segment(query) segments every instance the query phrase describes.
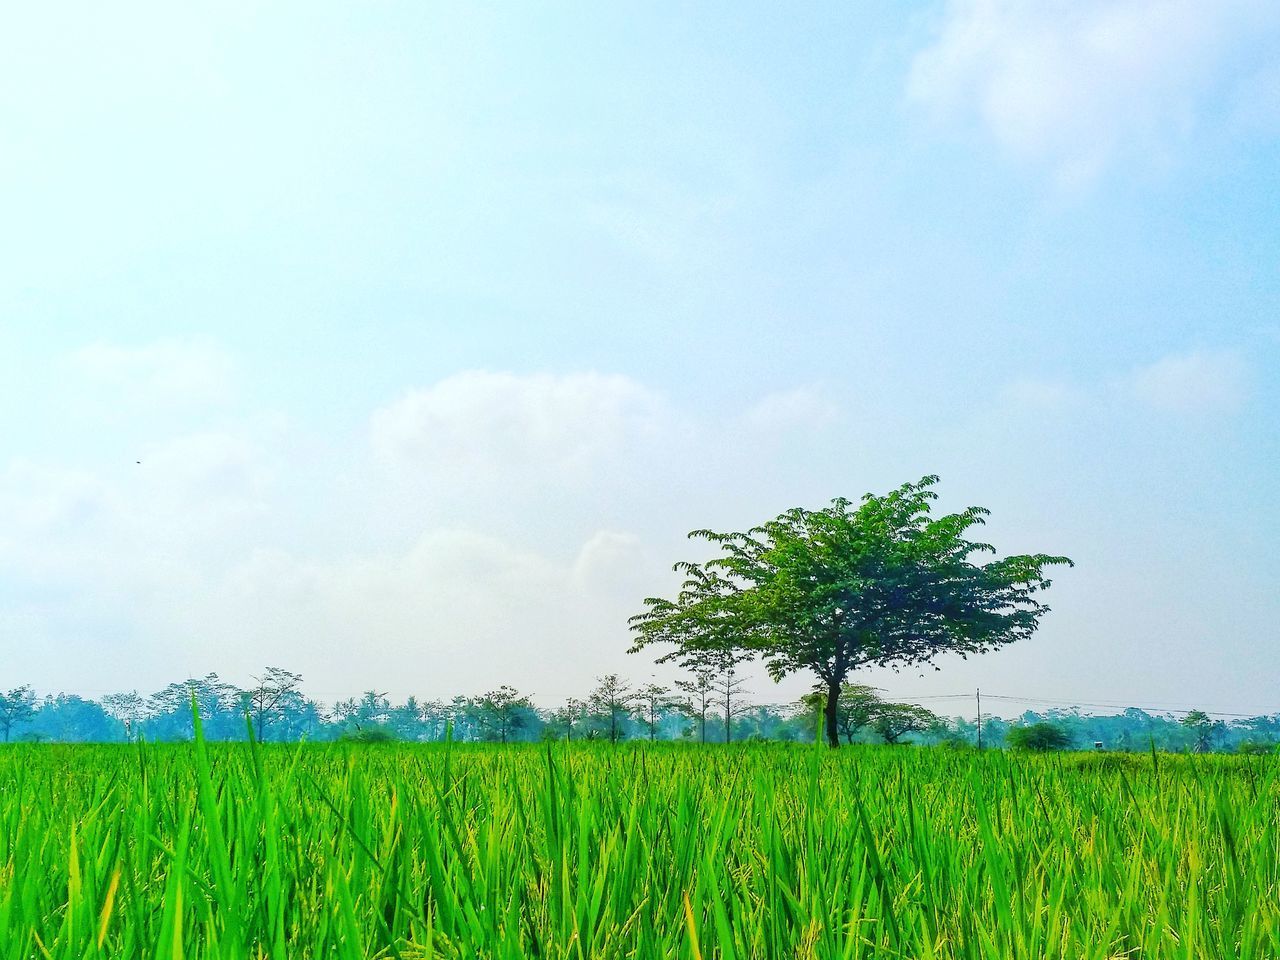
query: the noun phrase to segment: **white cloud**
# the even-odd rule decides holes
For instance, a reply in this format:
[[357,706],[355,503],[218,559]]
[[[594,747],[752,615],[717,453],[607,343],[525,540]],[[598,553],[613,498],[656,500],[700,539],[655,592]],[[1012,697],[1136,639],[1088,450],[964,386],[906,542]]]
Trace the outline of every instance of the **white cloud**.
[[1037,412],[1092,409],[1100,413],[1118,403],[1166,413],[1185,414],[1229,413],[1238,409],[1248,396],[1250,381],[1250,366],[1238,350],[1224,348],[1171,354],[1132,369],[1123,375],[1106,381],[1097,380],[1079,383],[1061,379],[1023,378],[1008,384],[1000,390],[999,397],[1005,404]]
[[105,343],[92,344],[77,351],[68,358],[68,366],[100,403],[135,405],[198,405],[224,402],[231,396],[234,366],[231,356],[213,341],[168,339],[136,347],[129,347]]
[[917,55],[909,74],[907,96],[947,117],[975,117],[1003,147],[1019,157],[1052,165],[1063,182],[1087,182],[1120,153],[1160,156],[1186,138],[1202,118],[1207,98],[1227,82],[1244,82],[1238,71],[1251,76],[1262,38],[1275,35],[1280,24],[1280,6],[1259,2],[1202,2],[1195,0],[1054,0],[1037,4],[1008,0],[954,0],[946,6],[935,41]]
[[562,375],[541,374],[527,375],[476,371],[455,374],[429,387],[414,390],[372,415],[371,440],[377,456],[393,464],[471,479],[490,472],[525,471],[562,476],[581,476],[634,444],[660,438],[670,425],[669,413],[658,395],[626,376],[589,373]]
[[838,414],[838,406],[828,397],[823,389],[816,385],[806,385],[794,389],[768,394],[750,407],[744,416],[747,425],[761,432],[771,434],[784,434],[796,431],[819,428],[832,422]]
[[1248,392],[1249,370],[1244,358],[1235,350],[1217,350],[1167,356],[1136,371],[1129,382],[1133,393],[1142,403],[1159,410],[1178,413],[1232,412],[1242,404]]
[[1071,383],[1062,380],[1023,378],[1006,385],[1001,392],[1002,398],[1015,406],[1040,410],[1058,410],[1068,407],[1080,399],[1080,390]]
[[549,702],[585,690],[598,673],[638,668],[627,656],[627,620],[642,599],[671,583],[670,562],[685,551],[682,534],[714,508],[756,510],[755,495],[724,478],[759,475],[760,441],[828,418],[832,407],[819,389],[808,387],[767,396],[749,412],[694,416],[673,407],[662,395],[631,378],[590,373],[562,375],[470,372],[412,391],[371,415],[369,432],[314,445],[276,418],[230,417],[218,427],[138,442],[139,457],[64,467],[17,460],[0,469],[0,576],[14,595],[6,616],[46,642],[16,651],[11,669],[42,686],[158,685],[173,677],[215,670],[236,681],[273,662],[301,671],[314,695],[329,699],[376,684],[395,693],[437,696],[511,682]]
[[139,614],[151,632],[163,635],[183,634],[188,647],[202,652],[198,667],[243,674],[265,659],[285,660],[308,678],[308,690],[329,700],[375,685],[398,696],[448,697],[511,682],[549,704],[581,690],[594,674],[626,667],[626,620],[638,600],[627,573],[627,537],[601,532],[584,543],[576,557],[565,562],[502,538],[462,528],[425,530],[404,549],[308,557],[279,549],[259,549],[218,576],[159,598]]
[[585,588],[616,585],[620,581],[628,580],[637,568],[641,549],[640,539],[632,533],[601,529],[584,543],[578,553],[573,566],[573,581]]
[[274,506],[273,474],[262,446],[251,436],[233,433],[202,433],[182,436],[154,446],[139,465],[132,461],[102,469],[55,467],[17,460],[0,472],[0,531],[0,568],[19,578],[31,577],[92,586],[90,591],[127,595],[203,574],[242,549],[255,537]]

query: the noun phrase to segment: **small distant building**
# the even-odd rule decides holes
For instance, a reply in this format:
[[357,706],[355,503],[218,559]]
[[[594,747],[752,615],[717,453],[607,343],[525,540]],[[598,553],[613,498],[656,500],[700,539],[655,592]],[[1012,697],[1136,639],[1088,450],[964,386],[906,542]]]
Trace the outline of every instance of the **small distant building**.
[[1093,745],[1095,751],[1104,751],[1105,749],[1103,741],[1095,741]]

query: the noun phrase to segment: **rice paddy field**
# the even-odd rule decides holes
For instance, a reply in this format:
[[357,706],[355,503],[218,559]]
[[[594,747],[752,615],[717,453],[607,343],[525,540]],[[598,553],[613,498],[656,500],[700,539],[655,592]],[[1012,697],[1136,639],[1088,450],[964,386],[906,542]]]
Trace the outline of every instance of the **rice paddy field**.
[[1280,958],[1280,790],[1276,757],[1033,756],[917,748],[818,749],[792,745],[523,745],[272,746],[183,744],[131,746],[14,745],[0,750],[0,958],[426,958],[1065,958]]

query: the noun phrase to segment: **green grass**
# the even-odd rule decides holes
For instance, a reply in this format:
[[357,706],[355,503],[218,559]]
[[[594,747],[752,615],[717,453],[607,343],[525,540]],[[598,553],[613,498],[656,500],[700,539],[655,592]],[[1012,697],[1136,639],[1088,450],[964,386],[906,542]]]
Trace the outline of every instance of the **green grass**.
[[914,748],[708,747],[686,746],[237,746],[12,746],[0,751],[0,958],[340,957],[947,958],[1280,958],[1280,786],[1274,757],[1161,757],[1023,756]]

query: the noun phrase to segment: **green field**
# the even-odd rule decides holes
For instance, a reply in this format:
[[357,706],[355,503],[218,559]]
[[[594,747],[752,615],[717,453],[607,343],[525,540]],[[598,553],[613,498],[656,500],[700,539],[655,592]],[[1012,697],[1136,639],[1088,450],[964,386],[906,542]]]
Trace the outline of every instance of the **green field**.
[[191,744],[146,746],[17,745],[0,751],[0,955],[4,957],[613,957],[1140,958],[1280,958],[1280,787],[1276,758],[977,754],[943,749],[870,747],[830,751],[799,746],[569,745],[209,746],[207,759]]

